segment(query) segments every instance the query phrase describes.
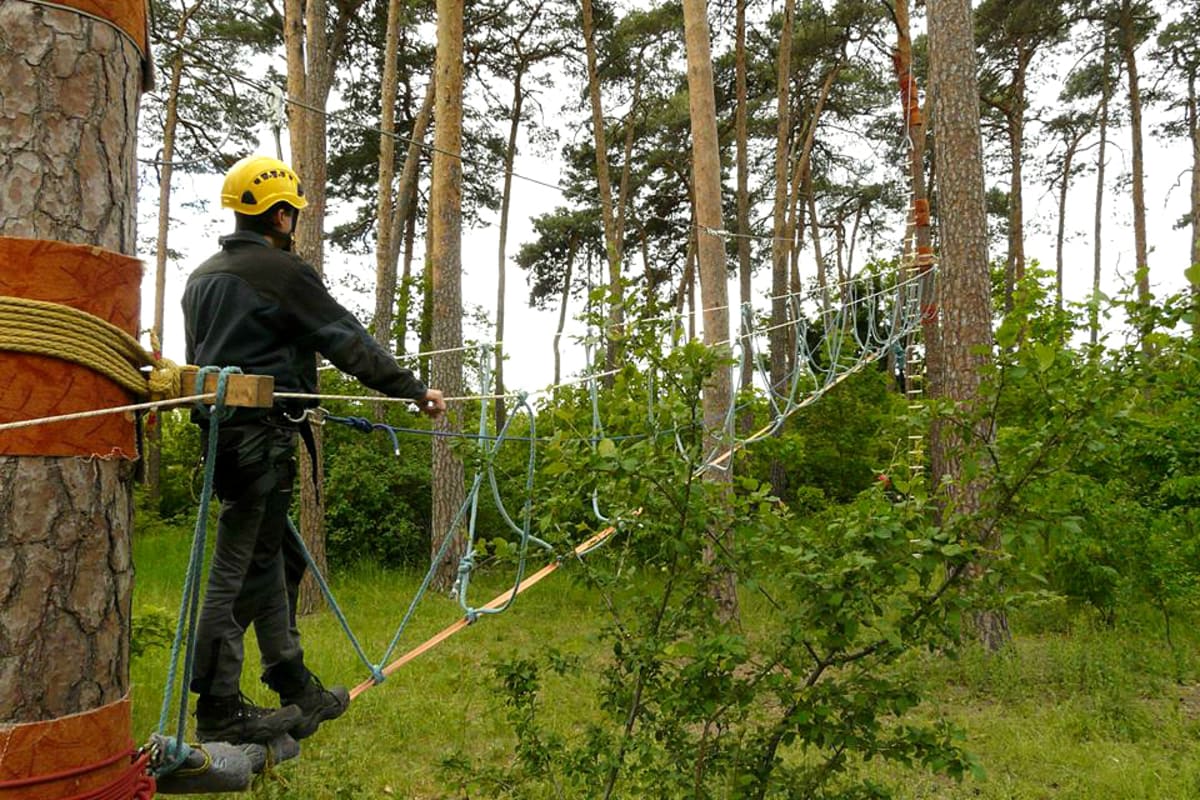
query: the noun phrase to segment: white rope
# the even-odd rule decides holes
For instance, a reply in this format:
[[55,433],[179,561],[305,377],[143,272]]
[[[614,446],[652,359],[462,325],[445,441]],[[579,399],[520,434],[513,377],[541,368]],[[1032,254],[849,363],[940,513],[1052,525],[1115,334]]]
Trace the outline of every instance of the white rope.
[[4,423],[0,423],[0,431],[31,427],[38,425],[70,421],[121,413],[130,413],[164,407],[183,405],[200,401],[215,400],[215,393],[204,394],[154,401],[122,406],[97,409],[47,417],[28,419]]

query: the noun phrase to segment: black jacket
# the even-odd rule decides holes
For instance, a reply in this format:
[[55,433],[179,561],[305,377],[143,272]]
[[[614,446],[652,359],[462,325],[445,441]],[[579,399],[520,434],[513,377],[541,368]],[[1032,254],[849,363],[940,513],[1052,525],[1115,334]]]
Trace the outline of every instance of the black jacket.
[[[222,249],[189,275],[182,301],[186,335],[186,358],[191,364],[240,367],[243,373],[274,376],[276,392],[317,393],[316,352],[321,354],[341,370],[352,375],[367,386],[392,397],[423,399],[428,388],[407,369],[399,367],[393,358],[344,307],[331,297],[315,270],[297,256],[274,247],[261,234],[241,230],[219,240]],[[267,409],[236,409],[232,423],[245,423],[269,415]],[[278,409],[294,411],[317,402],[277,402]]]

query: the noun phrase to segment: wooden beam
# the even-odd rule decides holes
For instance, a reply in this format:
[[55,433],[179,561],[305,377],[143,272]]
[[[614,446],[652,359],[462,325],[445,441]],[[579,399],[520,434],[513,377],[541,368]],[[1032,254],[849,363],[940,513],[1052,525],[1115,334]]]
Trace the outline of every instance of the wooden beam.
[[[227,379],[225,405],[235,407],[269,408],[273,405],[274,377],[269,375],[250,375],[233,373]],[[192,366],[185,366],[180,369],[182,390],[185,395],[193,393],[199,368]],[[204,393],[215,393],[217,389],[218,375],[214,373],[206,374],[203,389]]]

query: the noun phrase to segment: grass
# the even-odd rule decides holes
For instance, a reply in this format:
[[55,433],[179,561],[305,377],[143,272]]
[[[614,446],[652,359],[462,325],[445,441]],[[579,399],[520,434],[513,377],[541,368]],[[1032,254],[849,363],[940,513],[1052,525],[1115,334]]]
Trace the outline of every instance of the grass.
[[[977,755],[987,776],[959,784],[923,772],[872,763],[858,768],[895,788],[900,800],[967,798],[986,800],[1182,800],[1200,797],[1200,637],[1188,619],[1175,621],[1175,651],[1167,647],[1157,620],[1128,619],[1114,631],[1093,625],[1079,612],[1056,608],[1013,615],[1014,645],[999,657],[969,649],[953,660],[938,654],[919,655],[903,666],[926,683],[928,700],[916,713],[946,716],[965,731],[967,748]],[[301,758],[278,767],[275,780],[262,780],[250,795],[257,798],[446,798],[463,796],[440,765],[451,756],[494,765],[509,758],[513,741],[490,665],[500,660],[532,656],[549,646],[580,657],[580,669],[569,678],[545,677],[543,715],[557,730],[567,734],[598,718],[594,697],[605,648],[598,635],[604,612],[598,599],[568,575],[559,573],[523,595],[507,614],[481,621],[414,661],[357,700],[343,718],[329,724],[304,744]],[[381,657],[421,577],[364,566],[333,575],[334,590],[370,657]],[[166,608],[173,621],[187,555],[189,534],[165,527],[139,534],[135,541],[135,618]],[[323,612],[301,622],[307,661],[327,683],[355,684],[368,676],[331,613]],[[154,648],[132,661],[135,738],[145,738],[157,725],[168,658],[166,648]],[[444,597],[428,595],[396,651],[397,656],[459,617],[458,606]],[[265,704],[274,699],[257,680],[257,655],[250,635],[243,690]],[[508,574],[482,574],[471,585],[477,604],[504,590]]]

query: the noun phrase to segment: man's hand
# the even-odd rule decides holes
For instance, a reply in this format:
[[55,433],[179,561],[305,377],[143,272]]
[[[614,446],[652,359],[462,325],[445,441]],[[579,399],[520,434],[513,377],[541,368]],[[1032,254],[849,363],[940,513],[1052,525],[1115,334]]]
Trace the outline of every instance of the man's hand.
[[441,415],[446,409],[446,404],[441,391],[436,389],[428,389],[423,399],[417,403],[420,411],[430,417],[435,418]]

